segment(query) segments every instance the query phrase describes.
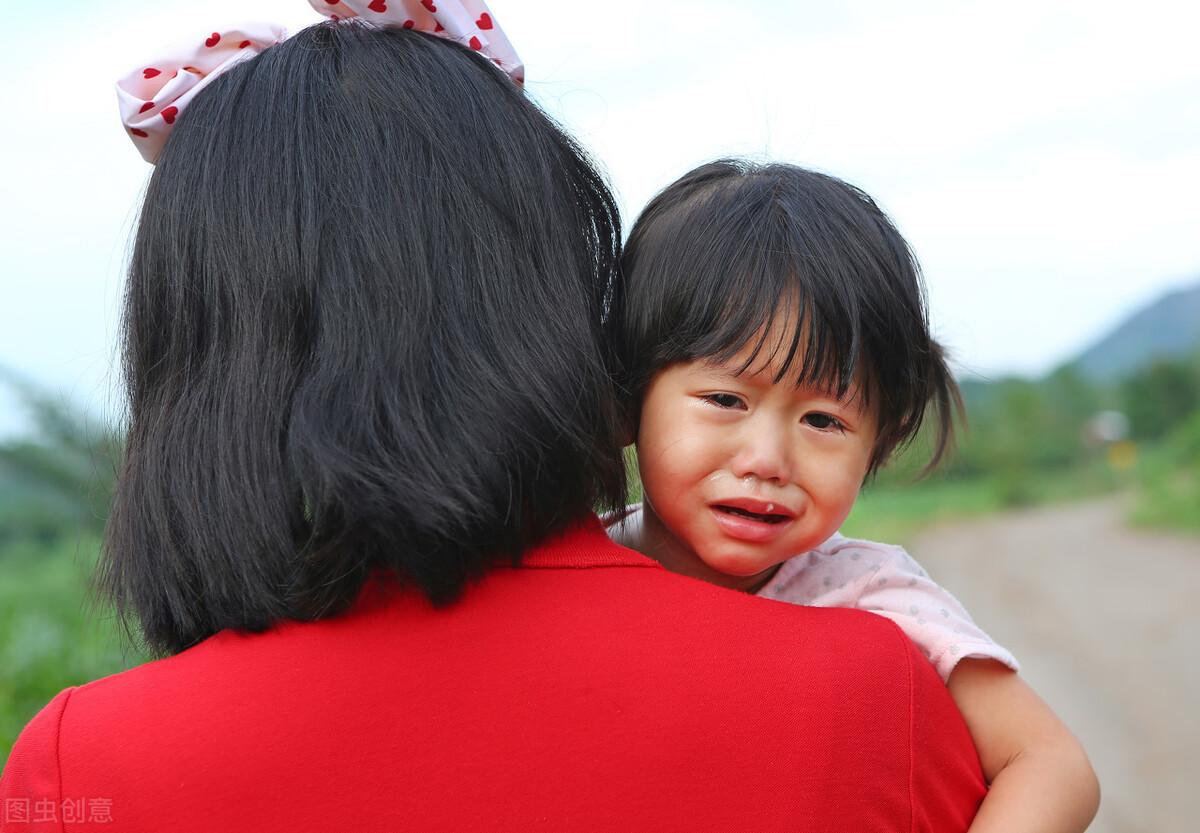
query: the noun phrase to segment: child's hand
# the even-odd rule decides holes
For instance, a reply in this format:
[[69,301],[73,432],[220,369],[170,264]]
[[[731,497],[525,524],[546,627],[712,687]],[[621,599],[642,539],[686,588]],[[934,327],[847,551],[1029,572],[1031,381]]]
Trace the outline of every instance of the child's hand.
[[1095,815],[1099,802],[1099,784],[1085,752],[1073,735],[1038,695],[1014,672],[994,661],[965,659],[957,665],[948,682],[950,692],[961,711],[977,747],[983,771],[991,787],[970,829],[971,833],[1034,833],[1074,833],[1085,830]]

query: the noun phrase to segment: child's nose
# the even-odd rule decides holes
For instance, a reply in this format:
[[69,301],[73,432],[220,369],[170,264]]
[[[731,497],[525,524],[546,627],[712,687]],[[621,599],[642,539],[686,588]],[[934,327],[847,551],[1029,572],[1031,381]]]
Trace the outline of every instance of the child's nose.
[[731,463],[731,473],[740,478],[751,476],[761,480],[783,484],[791,481],[793,466],[791,444],[787,439],[786,434],[777,430],[767,430],[761,426],[748,431]]

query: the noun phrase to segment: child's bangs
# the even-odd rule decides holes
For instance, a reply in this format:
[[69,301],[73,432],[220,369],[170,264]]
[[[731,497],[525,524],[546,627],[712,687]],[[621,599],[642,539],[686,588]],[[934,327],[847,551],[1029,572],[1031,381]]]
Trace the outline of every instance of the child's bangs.
[[861,330],[855,293],[846,290],[846,277],[802,247],[783,223],[771,230],[769,220],[758,227],[760,239],[749,245],[732,230],[711,240],[707,264],[696,263],[693,268],[715,270],[701,282],[712,288],[695,301],[697,319],[683,322],[678,332],[695,334],[695,340],[686,347],[690,358],[710,359],[727,366],[737,360],[737,374],[771,372],[775,384],[789,379],[794,386],[822,389],[842,400],[865,388]]

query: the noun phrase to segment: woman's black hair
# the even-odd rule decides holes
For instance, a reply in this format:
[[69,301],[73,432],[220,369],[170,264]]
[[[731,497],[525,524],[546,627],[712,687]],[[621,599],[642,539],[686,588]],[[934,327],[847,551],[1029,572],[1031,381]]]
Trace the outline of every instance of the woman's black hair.
[[604,316],[617,287],[620,234],[618,211],[606,183],[580,148],[487,59],[440,37],[343,21],[313,26],[217,78],[178,119],[148,187],[132,255],[123,317],[123,359],[129,411],[128,440],[97,579],[129,630],[135,617],[145,644],[156,654],[176,653],[225,628],[261,630],[280,620],[322,618],[347,608],[372,570],[390,570],[440,604],[455,599],[470,578],[585,517],[595,506],[623,504],[622,427]]
[[[624,294],[619,300],[617,349],[627,401],[627,419],[633,418],[651,377],[672,364],[700,359],[728,361],[748,346],[753,349],[741,371],[749,370],[764,347],[781,360],[778,381],[793,372],[795,384],[818,384],[843,397],[855,387],[878,416],[879,434],[869,470],[872,474],[899,448],[914,439],[931,405],[936,413],[931,469],[952,445],[955,416],[961,415],[961,398],[941,347],[930,337],[920,269],[907,244],[885,214],[866,193],[836,178],[792,165],[729,159],[702,165],[667,187],[648,204],[634,225],[623,256]],[[791,325],[790,341],[766,345],[768,326],[781,321]]]

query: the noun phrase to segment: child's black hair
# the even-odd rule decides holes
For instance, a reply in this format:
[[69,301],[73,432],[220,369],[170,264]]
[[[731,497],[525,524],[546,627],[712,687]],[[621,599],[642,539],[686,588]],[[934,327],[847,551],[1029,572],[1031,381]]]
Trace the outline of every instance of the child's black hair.
[[392,570],[440,603],[454,599],[470,577],[584,517],[599,503],[622,506],[621,417],[603,316],[617,289],[621,229],[612,194],[585,154],[486,58],[441,38],[344,21],[313,26],[214,80],[179,118],[149,183],[132,254],[123,320],[123,359],[129,411],[128,441],[96,584],[155,653],[175,653],[224,628],[260,630],[279,620],[320,618],[345,609],[373,569]]
[[[635,222],[623,256],[624,296],[619,299],[617,351],[631,419],[653,375],[674,363],[710,358],[727,361],[748,345],[753,351],[742,371],[749,370],[764,347],[782,360],[779,380],[793,372],[795,384],[817,384],[845,397],[857,380],[867,404],[878,415],[879,435],[870,465],[870,474],[917,434],[930,406],[937,412],[930,469],[948,452],[962,401],[941,347],[930,336],[920,269],[904,239],[868,194],[836,178],[788,164],[759,164],[737,159],[711,162],[688,173],[655,196]],[[775,321],[793,325],[789,342],[765,345],[765,333]]]

